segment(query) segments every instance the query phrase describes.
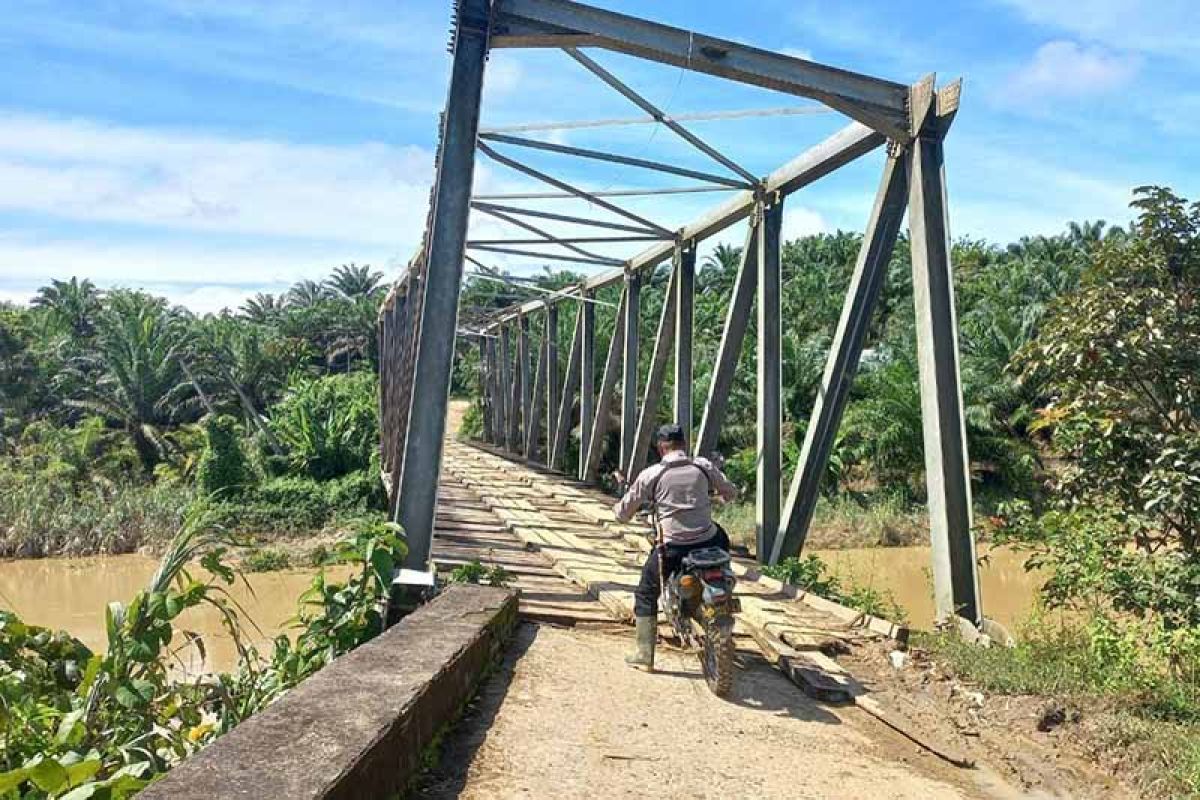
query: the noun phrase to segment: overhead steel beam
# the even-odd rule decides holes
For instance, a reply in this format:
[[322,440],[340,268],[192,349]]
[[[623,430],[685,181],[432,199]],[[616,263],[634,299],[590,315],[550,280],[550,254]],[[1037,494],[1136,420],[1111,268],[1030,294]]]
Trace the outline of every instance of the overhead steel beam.
[[[603,197],[639,197],[686,194],[726,192],[734,191],[737,187],[709,184],[649,188],[637,187],[596,190],[586,190],[590,198]],[[476,195],[477,199],[483,201],[497,201],[541,199],[567,199],[579,196],[575,193],[566,191],[557,192],[518,192],[483,195]]]
[[[585,120],[547,121],[501,126],[488,126],[480,131],[481,135],[501,133],[538,132],[648,124],[658,124],[658,120],[648,115],[641,117]],[[701,121],[822,114],[833,113],[833,110],[819,105],[741,110],[718,112],[696,112],[670,115],[676,122]]]
[[949,122],[930,80],[914,87],[912,104],[920,133],[910,146],[908,156],[909,209],[917,347],[927,488],[932,545],[935,608],[939,620],[948,621],[958,616],[977,626],[982,622],[975,544],[972,532],[972,504],[959,359],[958,340],[945,183],[943,140]]
[[674,420],[683,430],[686,441],[692,445],[693,399],[692,395],[693,373],[693,338],[696,247],[692,246],[678,248],[675,258],[676,262],[675,340],[674,351],[675,358],[674,381]]
[[779,527],[781,498],[781,443],[782,429],[781,380],[781,290],[780,237],[783,207],[781,201],[765,209],[762,223],[758,228],[758,278],[757,326],[758,332],[757,365],[757,394],[756,447],[758,458],[756,481],[756,554],[760,562],[765,562],[770,556]]
[[737,188],[752,188],[752,184],[744,180],[739,181],[727,177],[676,166],[659,162],[537,140],[501,134],[481,134],[481,139],[562,154],[636,167],[715,183]]
[[[881,146],[885,140],[883,136],[855,122],[806,151],[767,177],[763,188],[764,194],[785,196],[817,180]],[[697,241],[707,238],[748,217],[758,201],[755,193],[744,190],[682,229],[677,237],[680,242]],[[627,272],[639,272],[655,266],[672,255],[675,241],[665,241],[647,249],[628,260],[622,269],[615,269],[592,276],[585,282],[588,289],[598,289],[621,282]],[[538,309],[543,301],[533,300],[520,307],[527,312]],[[500,320],[516,315],[516,308],[503,312]]]
[[758,184],[758,177],[742,167],[689,131],[592,59],[573,47],[564,47],[565,52],[607,84],[695,148],[742,178],[744,182],[753,185]]
[[481,210],[490,209],[512,214],[546,219],[585,226],[654,236],[657,239],[673,239],[673,234],[665,235],[648,228],[628,225],[606,221],[560,214],[541,210],[494,204],[476,200],[472,200],[471,207]]
[[700,427],[693,452],[707,458],[714,454],[727,409],[729,397],[754,302],[757,285],[758,257],[758,229],[755,223],[749,229],[737,272],[705,404]]
[[666,369],[673,342],[676,322],[675,313],[677,299],[678,271],[672,270],[666,288],[643,398],[630,460],[628,476],[632,482],[646,465],[648,451],[656,422],[666,374]]
[[464,254],[484,70],[490,32],[491,4],[486,0],[459,0],[455,31],[450,84],[443,116],[436,178],[432,197],[430,225],[426,238],[424,282],[403,465],[400,476],[396,519],[405,531],[408,549],[403,565],[425,571],[430,559],[455,343]]
[[617,215],[635,222],[642,226],[662,234],[671,235],[669,230],[647,219],[606,201],[594,194],[578,188],[501,154],[481,141],[477,145],[479,150],[497,162],[550,185],[562,191],[588,201]]
[[[613,260],[607,257],[581,248],[532,224],[495,209],[479,209],[481,212],[537,235],[543,243],[559,245],[583,257],[605,261]],[[488,246],[489,243],[468,241],[467,246],[471,247]],[[506,245],[505,241],[500,241],[495,244]]]
[[642,236],[629,235],[629,236],[570,236],[554,237],[553,241],[544,238],[530,239],[482,239],[468,240],[467,246],[484,245],[496,245],[500,246],[513,245],[549,245],[554,244],[621,243],[659,241],[663,237],[650,235]]
[[588,444],[582,459],[581,480],[595,480],[609,425],[609,417],[620,369],[624,344],[624,326],[626,319],[626,308],[627,294],[623,289],[618,305],[614,325],[614,330],[607,354],[594,416],[588,438]]
[[777,563],[784,558],[800,555],[820,496],[821,484],[858,366],[873,312],[878,300],[908,201],[906,167],[902,157],[890,157],[886,164],[828,356],[784,510],[780,532],[770,557],[770,563]]
[[498,246],[473,244],[467,246],[472,250],[534,258],[548,260],[601,265],[614,265],[624,263],[619,259],[597,256],[593,257],[571,256],[553,253],[545,253]]
[[909,88],[904,85],[613,12],[563,0],[495,0],[494,11],[495,34],[492,47],[598,47],[789,94],[812,98],[853,118],[898,141],[905,142],[912,138],[907,105]]

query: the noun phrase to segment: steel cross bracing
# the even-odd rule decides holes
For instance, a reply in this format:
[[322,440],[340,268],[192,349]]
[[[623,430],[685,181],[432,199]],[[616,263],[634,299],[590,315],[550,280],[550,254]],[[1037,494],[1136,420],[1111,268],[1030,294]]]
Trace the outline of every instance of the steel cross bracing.
[[[529,460],[594,481],[606,454],[632,476],[647,464],[652,429],[671,416],[687,430],[699,455],[715,453],[750,316],[756,314],[757,555],[770,564],[800,553],[816,506],[820,484],[904,215],[909,214],[917,339],[936,604],[939,618],[981,624],[943,166],[943,142],[959,106],[960,82],[936,90],[933,75],[908,86],[564,0],[458,0],[452,43],[453,67],[441,128],[430,214],[421,251],[389,295],[380,316],[382,449],[394,518],[404,526],[409,543],[408,566],[425,567],[429,557],[455,336],[476,342],[485,439]],[[786,197],[886,144],[883,172],[790,487],[784,487],[781,463],[781,223]],[[479,110],[487,53],[498,48],[556,48],[707,159],[709,169],[479,130]],[[813,100],[853,121],[761,179],[703,140],[582,51],[603,49]],[[745,219],[749,225],[706,395],[699,406],[691,383],[696,250],[704,240]],[[467,255],[467,251],[534,256],[550,263],[613,265],[573,286],[494,312],[458,309],[457,302],[467,260],[484,280],[515,282]],[[703,182],[693,186],[639,190],[587,190],[516,159],[518,149],[602,162]],[[605,198],[716,190],[730,194],[721,204],[677,230]],[[547,193],[470,196],[476,153],[555,190]],[[640,374],[643,291],[664,261],[671,264],[644,380]],[[523,207],[511,202],[543,196],[585,199],[595,216]],[[472,209],[514,229],[515,237],[466,237]],[[597,296],[605,290],[617,300],[608,342],[597,342],[597,311],[613,305]],[[615,258],[592,247],[643,241],[647,247],[631,257]],[[668,368],[673,374],[670,413],[662,413]],[[560,354],[560,321],[568,326],[570,346]],[[740,112],[692,118],[744,117]]]

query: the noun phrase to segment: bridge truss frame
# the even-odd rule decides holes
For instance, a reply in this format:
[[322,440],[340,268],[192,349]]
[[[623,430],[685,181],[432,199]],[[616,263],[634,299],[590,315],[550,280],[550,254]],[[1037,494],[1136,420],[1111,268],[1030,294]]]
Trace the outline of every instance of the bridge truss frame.
[[[757,316],[757,553],[769,564],[801,552],[819,495],[819,489],[903,218],[908,211],[936,612],[940,619],[982,623],[974,539],[945,186],[943,141],[959,108],[961,80],[936,88],[933,74],[908,86],[564,0],[458,0],[451,48],[453,63],[423,246],[394,287],[380,312],[382,457],[393,518],[405,528],[410,550],[407,565],[424,568],[429,560],[456,335],[478,341],[485,437],[512,453],[559,470],[566,449],[578,395],[580,414],[579,480],[594,480],[619,388],[620,466],[631,477],[644,467],[673,352],[674,420],[695,436],[695,453],[714,452],[752,308]],[[790,488],[782,494],[781,427],[780,231],[785,197],[884,145],[887,157]],[[718,174],[478,129],[487,53],[498,48],[552,48],[561,50],[730,174]],[[818,101],[854,121],[761,180],[695,136],[579,49],[600,48]],[[497,151],[497,143],[631,165],[742,190],[682,229],[670,230],[595,193],[579,189]],[[503,310],[470,332],[460,328],[458,303],[468,249],[612,266],[577,286]],[[699,426],[693,418],[692,373],[693,297],[697,246],[702,240],[744,219],[751,220]],[[476,152],[623,219],[619,222],[578,218],[510,206],[470,194]],[[641,295],[656,267],[669,260],[672,265],[645,386],[639,386]],[[622,287],[614,332],[607,348],[599,388],[595,384],[597,291],[616,284]],[[532,238],[467,241],[467,224],[472,209],[510,223]],[[623,262],[587,250],[592,241],[651,241],[646,250]],[[589,225],[604,232],[596,237],[556,236],[528,220],[541,218]],[[556,334],[562,305],[575,304],[572,342],[562,374]],[[549,243],[567,252],[557,255],[514,248]],[[540,316],[542,335],[535,362],[530,331]]]

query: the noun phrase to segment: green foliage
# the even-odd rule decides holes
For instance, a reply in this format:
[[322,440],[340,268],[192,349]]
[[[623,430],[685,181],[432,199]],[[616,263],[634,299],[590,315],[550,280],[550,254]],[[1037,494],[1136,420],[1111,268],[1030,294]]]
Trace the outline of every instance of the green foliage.
[[345,375],[332,375],[317,379],[301,379],[293,382],[285,396],[272,410],[271,427],[285,447],[294,470],[318,479],[329,479],[367,468],[379,442],[378,421],[377,379],[374,374],[359,372]]
[[458,434],[462,438],[466,440],[482,440],[484,431],[482,403],[478,402],[471,402],[465,411]]
[[789,557],[776,564],[762,567],[764,574],[802,589],[807,592],[829,599],[864,613],[903,624],[908,616],[890,591],[873,587],[846,583],[830,571],[827,565],[817,555],[809,555],[803,558]]
[[277,571],[291,567],[291,559],[287,552],[278,548],[265,547],[252,550],[243,557],[242,566],[245,571],[251,573]]
[[1085,272],[1081,287],[1050,312],[1039,340],[1024,351],[1025,374],[1047,375],[1054,401],[1040,423],[1053,429],[1054,445],[1071,459],[1054,486],[1061,507],[1076,509],[1102,502],[1114,504],[1121,514],[1129,543],[1146,552],[1180,548],[1191,561],[1200,555],[1200,338],[1200,203],[1190,204],[1162,188],[1141,188],[1135,205],[1142,212],[1130,237],[1103,245]]
[[[228,540],[198,514],[190,517],[170,544],[150,584],[127,604],[111,603],[105,613],[109,649],[96,655],[72,637],[24,624],[11,613],[0,611],[0,772],[0,797],[130,797],[151,780],[264,706],[333,659],[382,631],[381,602],[387,598],[393,569],[406,551],[395,525],[362,523],[354,536],[335,546],[336,561],[360,567],[347,583],[331,582],[319,575],[300,601],[295,640],[278,636],[269,661],[245,646],[237,610],[224,591],[238,576],[224,562]],[[241,653],[238,671],[206,681],[173,681],[169,664],[179,648],[202,647],[196,635],[175,629],[178,615],[201,604],[216,607]],[[192,575],[195,563],[204,569]]]
[[491,586],[503,587],[508,585],[513,578],[512,574],[502,566],[498,564],[485,566],[477,559],[454,568],[449,575],[449,582],[478,584],[485,583]]
[[253,478],[241,448],[236,425],[230,417],[208,417],[204,424],[205,438],[205,447],[197,468],[196,481],[198,488],[205,493],[226,496],[240,493]]

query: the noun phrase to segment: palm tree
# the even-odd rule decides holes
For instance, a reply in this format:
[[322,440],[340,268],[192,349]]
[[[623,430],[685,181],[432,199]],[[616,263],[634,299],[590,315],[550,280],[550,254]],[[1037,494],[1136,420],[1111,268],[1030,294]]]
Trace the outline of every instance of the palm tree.
[[742,249],[729,244],[721,243],[716,246],[712,252],[705,257],[701,266],[706,269],[715,269],[723,271],[730,271],[736,269],[740,264]]
[[273,294],[260,292],[245,301],[240,308],[242,315],[252,322],[263,324],[275,321],[283,311],[284,307],[283,298]]
[[64,329],[79,338],[90,337],[94,332],[95,315],[100,311],[101,294],[89,279],[80,280],[73,276],[69,281],[52,280],[51,284],[40,288],[32,301],[34,307],[46,309],[51,319]]
[[323,283],[305,279],[295,283],[288,291],[286,295],[287,306],[299,308],[310,308],[329,298],[329,291]]
[[355,299],[372,297],[379,292],[384,273],[377,271],[372,271],[369,265],[358,265],[352,263],[343,265],[335,269],[332,275],[324,284],[327,288],[348,299]]
[[194,387],[185,374],[179,358],[188,338],[181,316],[168,308],[164,300],[137,291],[119,290],[109,294],[96,322],[96,340],[93,352],[76,360],[74,369],[85,376],[97,375],[96,379],[80,381],[79,396],[70,403],[96,414],[126,430],[147,473],[165,457],[167,448],[161,429],[175,422],[181,411],[197,400]]

